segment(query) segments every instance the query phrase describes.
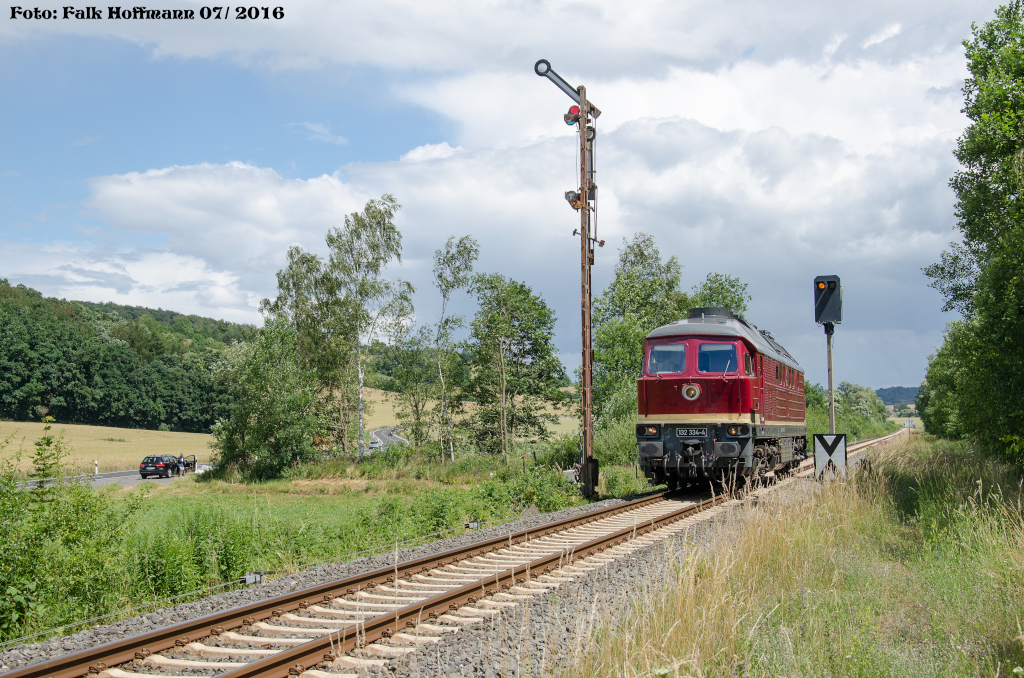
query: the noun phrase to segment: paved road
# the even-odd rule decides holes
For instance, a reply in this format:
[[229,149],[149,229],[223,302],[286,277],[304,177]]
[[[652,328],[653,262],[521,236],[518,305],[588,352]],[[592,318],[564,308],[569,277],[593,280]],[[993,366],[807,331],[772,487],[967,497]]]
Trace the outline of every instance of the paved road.
[[408,444],[408,441],[399,434],[397,427],[390,427],[378,429],[371,431],[371,436],[376,440],[380,442],[382,447],[387,447],[388,445],[401,443]]
[[149,478],[144,481],[140,476],[138,471],[122,471],[102,474],[99,474],[91,483],[93,487],[101,487],[106,485],[117,484],[127,487],[133,486],[143,482],[151,482],[163,485],[166,485],[180,478],[176,476],[169,478]]
[[167,478],[154,478],[143,480],[136,469],[130,471],[121,471],[101,473],[96,475],[82,475],[61,479],[71,481],[86,482],[95,488],[101,487],[112,484],[118,484],[125,487],[130,487],[136,485],[141,482],[151,482],[166,485],[181,478],[174,476]]

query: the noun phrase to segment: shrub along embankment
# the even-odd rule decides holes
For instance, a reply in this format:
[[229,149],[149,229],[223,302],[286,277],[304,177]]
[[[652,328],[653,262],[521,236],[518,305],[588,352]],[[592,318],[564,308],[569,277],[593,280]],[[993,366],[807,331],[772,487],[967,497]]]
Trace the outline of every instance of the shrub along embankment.
[[570,675],[607,676],[639,675],[652,676],[925,676],[1016,675],[1024,664],[1024,521],[1019,473],[963,444],[942,442],[914,435],[909,443],[870,453],[870,465],[850,482],[798,487],[735,512],[709,543],[670,555],[665,578],[640,594],[628,613],[601,628]]

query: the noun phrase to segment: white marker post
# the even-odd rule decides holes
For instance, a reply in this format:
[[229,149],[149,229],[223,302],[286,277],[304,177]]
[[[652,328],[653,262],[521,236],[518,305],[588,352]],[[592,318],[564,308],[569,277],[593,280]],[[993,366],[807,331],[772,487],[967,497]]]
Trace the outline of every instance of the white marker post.
[[[815,478],[819,480],[827,479],[847,478],[847,458],[846,435],[842,434],[828,435],[814,434]],[[832,474],[825,475],[830,469]]]

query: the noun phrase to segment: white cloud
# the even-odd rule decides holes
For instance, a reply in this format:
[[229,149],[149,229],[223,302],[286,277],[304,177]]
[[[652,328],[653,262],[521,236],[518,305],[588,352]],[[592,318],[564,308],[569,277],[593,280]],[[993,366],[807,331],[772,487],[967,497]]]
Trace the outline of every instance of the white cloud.
[[[603,79],[586,82],[589,97],[602,109],[598,131],[613,129],[631,120],[676,116],[698,120],[719,129],[758,130],[775,126],[792,132],[825,135],[839,139],[867,153],[906,139],[955,139],[966,123],[957,98],[934,96],[930,92],[957,90],[966,73],[961,54],[952,52],[892,64],[870,61],[836,64],[827,61],[786,59],[770,64],[745,62],[711,71],[673,67],[658,76]],[[530,73],[515,75],[479,72],[418,83],[399,89],[399,95],[460,124],[460,142],[467,146],[500,147],[555,134],[574,135],[560,120],[572,101],[550,83]],[[495,109],[504,112],[499,119],[493,115]]]
[[452,148],[447,142],[442,142],[438,144],[427,144],[417,147],[402,155],[400,160],[410,162],[421,162],[442,159],[450,157],[456,153],[463,150],[461,147]]
[[307,139],[337,145],[345,145],[349,143],[347,138],[339,135],[334,135],[328,125],[320,123],[302,122],[304,123],[293,123],[293,125],[301,127],[311,133]]
[[[719,129],[676,116],[627,121],[600,137],[598,173],[601,193],[598,227],[608,246],[599,252],[595,274],[599,290],[608,282],[620,240],[638,230],[654,233],[664,253],[681,258],[686,288],[713,270],[738,275],[751,286],[753,321],[773,330],[788,346],[812,345],[818,330],[809,321],[809,280],[821,273],[838,273],[845,280],[848,324],[892,342],[887,354],[904,354],[906,332],[916,332],[917,342],[941,330],[941,319],[927,309],[935,303],[918,270],[938,257],[952,226],[952,198],[944,183],[954,167],[947,140],[895,136],[884,147],[865,151],[840,138],[772,126],[752,131]],[[271,169],[240,163],[177,166],[94,179],[88,210],[118,230],[165,237],[162,247],[125,252],[67,250],[50,254],[50,268],[22,269],[24,274],[56,276],[62,295],[143,303],[254,321],[259,298],[274,294],[274,272],[281,267],[288,246],[295,244],[323,254],[323,234],[370,198],[390,191],[405,205],[398,218],[405,242],[403,265],[392,272],[416,283],[418,316],[429,320],[436,304],[429,277],[431,253],[450,235],[472,234],[482,243],[480,270],[497,271],[526,282],[542,293],[559,314],[558,339],[567,363],[575,364],[578,279],[576,217],[561,194],[576,185],[573,137],[550,137],[497,149],[455,149],[445,143],[416,149],[397,162],[350,164],[339,173],[306,179],[286,179]],[[864,360],[858,379],[864,383],[917,382],[927,350],[903,361],[903,372],[874,367],[873,347],[859,344],[851,358]],[[822,379],[813,353],[796,357],[809,363],[811,378]],[[19,270],[18,262],[34,260],[21,253],[4,262],[5,270]],[[462,298],[456,311],[472,313],[471,303]]]
[[[68,245],[47,251],[49,268],[32,263],[42,248],[9,247],[0,257],[5,270],[55,280],[62,294],[109,298],[253,320],[259,298],[273,293],[274,275],[293,243],[322,253],[324,233],[371,198],[390,191],[406,206],[398,216],[406,242],[401,274],[417,284],[420,317],[431,317],[430,256],[448,235],[474,234],[482,243],[481,267],[528,281],[558,309],[558,338],[568,363],[576,362],[578,270],[575,215],[561,195],[577,185],[574,130],[560,122],[569,98],[531,72],[535,59],[545,56],[572,84],[583,84],[602,111],[598,138],[599,228],[609,246],[598,252],[598,289],[610,276],[619,238],[644,229],[683,261],[686,287],[713,270],[739,275],[752,286],[752,320],[772,329],[820,381],[819,332],[809,321],[809,282],[817,273],[839,273],[847,289],[846,359],[854,380],[878,386],[919,382],[928,348],[941,334],[937,296],[925,287],[919,268],[933,261],[952,234],[952,197],[946,183],[955,167],[950,151],[965,122],[957,93],[965,73],[959,41],[992,13],[989,5],[954,0],[850,3],[724,1],[691,2],[590,0],[582,6],[543,0],[525,3],[388,0],[343,3],[309,0],[288,7],[282,21],[0,23],[0,39],[21,40],[52,31],[114,36],[148,46],[157,57],[228,58],[257,69],[314,68],[337,63],[373,74],[396,95],[456,123],[456,138],[414,147],[394,162],[352,163],[331,174],[303,179],[287,179],[272,168],[237,162],[167,167],[94,178],[86,211],[117,230],[163,240],[159,245],[123,250]],[[346,143],[324,123],[293,123],[316,142]],[[595,46],[582,57],[576,42],[565,39],[570,23]]]
[[18,282],[46,290],[48,294],[64,298],[89,301],[102,301],[171,309],[249,323],[258,322],[259,316],[255,309],[260,297],[238,285],[238,274],[214,269],[205,260],[152,249],[122,249],[108,250],[67,242],[52,242],[44,245],[4,242],[0,248],[0,267],[12,273]]
[[[317,67],[329,63],[372,66],[411,72],[465,72],[488,69],[527,73],[537,57],[549,58],[562,75],[591,78],[603,73],[613,77],[648,76],[671,66],[697,65],[715,67],[747,58],[770,63],[782,58],[817,59],[840,25],[848,36],[849,54],[837,53],[836,58],[844,58],[875,37],[879,25],[915,26],[900,41],[905,54],[922,54],[955,49],[973,21],[989,18],[992,5],[978,0],[910,0],[899,3],[877,0],[854,3],[824,3],[808,0],[768,3],[749,0],[674,2],[667,0],[589,0],[582,4],[542,0],[531,3],[393,0],[367,0],[339,3],[328,0],[307,0],[286,5],[283,20],[103,21],[5,21],[0,24],[0,36],[11,42],[51,33],[112,36],[150,47],[155,55],[190,58],[227,56],[243,64],[276,69]],[[569,27],[597,47],[582,55],[575,41],[568,39]],[[167,0],[164,6],[200,10],[201,2]]]
[[864,49],[881,43],[900,34],[901,30],[901,25],[897,23],[887,26],[878,32],[872,35],[862,43],[862,48]]
[[332,174],[308,179],[286,179],[273,170],[237,162],[220,165],[207,164],[173,167],[101,177],[92,181],[92,193],[86,205],[92,214],[118,229],[165,236],[167,250],[211,262],[215,267],[251,270],[254,275],[279,258],[289,245],[322,237],[329,227],[342,225],[344,215],[361,207],[367,198]]

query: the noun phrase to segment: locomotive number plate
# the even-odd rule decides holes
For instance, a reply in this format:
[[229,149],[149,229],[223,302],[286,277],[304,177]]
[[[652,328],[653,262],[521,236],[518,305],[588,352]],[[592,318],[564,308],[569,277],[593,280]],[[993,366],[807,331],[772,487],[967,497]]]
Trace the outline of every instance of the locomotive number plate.
[[707,428],[678,428],[676,432],[677,437],[707,437]]

